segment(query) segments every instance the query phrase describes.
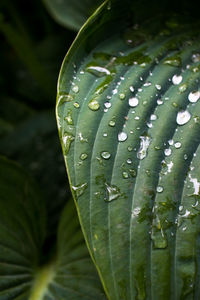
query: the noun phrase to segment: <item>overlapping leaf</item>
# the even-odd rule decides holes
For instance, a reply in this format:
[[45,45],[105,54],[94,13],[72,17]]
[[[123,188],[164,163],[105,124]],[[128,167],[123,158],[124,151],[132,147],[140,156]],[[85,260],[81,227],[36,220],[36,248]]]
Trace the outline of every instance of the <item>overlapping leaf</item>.
[[43,254],[42,249],[45,236],[45,226],[46,222],[44,202],[35,184],[23,170],[17,165],[1,156],[0,161],[0,300],[7,300],[15,299],[26,300],[36,300],[49,299],[53,300],[70,299],[82,299],[86,300],[94,298],[103,299],[105,298],[97,275],[88,253],[80,228],[73,202],[69,202],[66,207],[61,218],[58,232],[57,251],[51,260],[43,265],[45,258],[49,256],[48,252]]
[[57,0],[43,0],[46,6],[51,14],[55,19],[57,21],[62,25],[78,31],[83,24],[84,24],[87,19],[103,1],[101,0],[87,0],[77,1],[65,0],[61,1]]
[[[147,21],[150,10],[141,8],[135,12],[131,2],[112,1],[111,7],[106,3],[89,21],[83,28],[65,59],[61,70],[58,87],[57,118],[61,141],[73,192],[86,238],[109,299],[116,300],[129,299],[196,299],[200,298],[199,279],[200,272],[199,215],[199,197],[200,179],[199,175],[200,111],[200,89],[199,85],[200,75],[200,38],[199,25],[193,16],[182,13],[180,8],[173,12],[173,6],[169,6],[153,19]],[[144,1],[146,7],[151,9],[151,4]]]

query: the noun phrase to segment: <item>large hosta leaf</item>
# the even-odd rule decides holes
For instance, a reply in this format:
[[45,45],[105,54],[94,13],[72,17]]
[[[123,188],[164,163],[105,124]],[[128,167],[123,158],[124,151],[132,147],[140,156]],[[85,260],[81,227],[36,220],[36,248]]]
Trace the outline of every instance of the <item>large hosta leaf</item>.
[[49,253],[43,253],[42,248],[45,236],[45,207],[39,192],[35,184],[19,166],[1,156],[0,161],[0,300],[43,300],[82,299],[86,300],[95,298],[100,300],[105,299],[98,276],[89,256],[80,227],[73,202],[69,201],[63,212],[58,231],[57,250],[53,258],[48,262],[43,265],[45,258],[49,256]]
[[66,27],[68,27],[74,30],[78,31],[87,19],[103,1],[104,0],[78,0],[74,1],[70,0],[43,0],[46,6],[50,13],[55,19],[58,22],[62,25]]
[[[58,127],[74,198],[80,214],[80,219],[91,254],[101,277],[109,300],[152,299],[200,299],[199,279],[200,275],[199,210],[199,199],[200,177],[199,167],[200,155],[200,90],[199,86],[200,72],[200,37],[199,25],[193,17],[181,10],[180,2],[177,11],[173,11],[173,5],[166,6],[159,12],[158,1],[137,3],[137,9],[132,5],[132,1],[113,1],[109,7],[107,3],[96,13],[82,29],[64,61],[59,78],[57,108]],[[151,13],[155,18],[148,20],[147,16]],[[151,12],[151,4],[156,10]]]

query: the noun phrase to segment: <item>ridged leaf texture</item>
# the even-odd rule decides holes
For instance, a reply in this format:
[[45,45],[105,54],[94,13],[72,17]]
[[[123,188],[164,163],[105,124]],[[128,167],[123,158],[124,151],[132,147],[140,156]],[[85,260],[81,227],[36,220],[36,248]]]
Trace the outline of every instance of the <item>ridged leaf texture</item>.
[[0,300],[52,300],[71,299],[75,300],[80,299],[86,300],[95,298],[100,300],[105,299],[97,273],[88,254],[78,220],[74,204],[71,200],[68,202],[62,214],[58,230],[57,247],[56,254],[48,261],[44,264],[42,262],[48,253],[42,251],[45,237],[46,219],[44,202],[37,186],[25,171],[18,165],[0,156]]
[[200,299],[199,279],[200,275],[199,205],[200,171],[200,72],[200,35],[198,20],[180,9],[173,11],[173,5],[148,19],[151,3],[146,2],[145,13],[142,8],[135,10],[132,1],[113,1],[110,7],[107,2],[83,27],[63,63],[59,79],[57,105],[57,117],[59,133],[74,198],[79,211],[80,219],[91,254],[101,277],[108,299],[117,300],[150,300]]

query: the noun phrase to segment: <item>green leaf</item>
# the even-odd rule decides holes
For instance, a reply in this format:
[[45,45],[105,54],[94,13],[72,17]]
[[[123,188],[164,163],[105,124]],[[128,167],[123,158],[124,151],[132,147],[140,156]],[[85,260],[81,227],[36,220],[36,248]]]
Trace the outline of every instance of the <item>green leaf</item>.
[[34,274],[40,262],[40,254],[45,235],[45,214],[44,203],[41,198],[40,193],[31,178],[16,164],[0,156],[0,299],[3,300],[14,299],[27,300],[34,277]]
[[[200,41],[198,20],[183,10],[180,3],[173,6],[171,2],[164,2],[163,12],[157,1],[149,2],[144,0],[141,6],[137,0],[135,8],[131,1],[112,1],[111,6],[106,3],[92,16],[82,29],[66,57],[62,66],[58,84],[57,117],[59,132],[72,190],[88,245],[109,299],[115,300],[154,299],[198,299],[200,295],[199,283],[200,269],[199,216],[200,176],[199,168],[200,150],[200,84]],[[156,17],[149,20],[149,14]]]
[[75,300],[80,298],[86,300],[95,298],[101,300],[105,299],[97,273],[88,253],[80,227],[75,208],[73,202],[69,201],[65,208],[61,217],[58,231],[57,248],[56,254],[46,262],[55,245],[49,245],[49,251],[44,253],[42,248],[44,243],[46,222],[44,202],[41,197],[37,187],[30,177],[24,172],[22,168],[7,159],[0,157],[0,300],[9,300],[13,299],[28,300],[58,300],[70,298]]
[[57,0],[43,0],[43,1],[49,12],[56,21],[62,25],[68,28],[78,31],[83,24],[84,24],[87,19],[103,1],[104,0],[83,0],[79,1],[65,0],[61,1]]

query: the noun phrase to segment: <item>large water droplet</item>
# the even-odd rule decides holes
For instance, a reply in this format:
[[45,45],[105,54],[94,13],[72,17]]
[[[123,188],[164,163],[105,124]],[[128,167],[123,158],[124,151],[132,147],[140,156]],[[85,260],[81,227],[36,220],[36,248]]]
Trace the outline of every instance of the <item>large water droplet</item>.
[[99,102],[95,99],[94,99],[90,100],[90,102],[88,103],[88,107],[93,111],[97,111],[100,107],[100,106]]
[[137,154],[137,158],[141,160],[145,158],[146,157],[148,148],[150,144],[150,138],[147,136],[140,136],[140,148]]
[[112,156],[111,155],[108,151],[105,151],[101,152],[101,157],[107,160],[108,159]]
[[118,135],[118,141],[120,142],[122,142],[128,139],[126,138],[128,137],[126,133],[124,132],[120,132]]
[[194,103],[198,101],[200,97],[200,91],[193,91],[189,93],[188,98],[191,103]]
[[182,79],[183,79],[181,75],[175,75],[172,77],[172,81],[174,85],[179,85],[181,83]]
[[87,183],[84,183],[79,185],[73,186],[72,185],[72,189],[75,193],[76,197],[79,197],[83,194],[87,187],[88,186]]
[[105,184],[106,188],[106,192],[107,194],[105,199],[104,200],[104,201],[109,202],[110,202],[117,199],[121,195],[120,190],[117,186],[113,185],[108,185],[106,182]]
[[134,107],[136,107],[137,106],[139,102],[138,98],[134,97],[132,98],[130,98],[129,101],[129,106]]
[[170,156],[172,151],[171,150],[169,147],[167,150],[166,148],[164,152],[166,156]]
[[183,125],[187,123],[190,119],[191,117],[190,113],[186,110],[184,111],[182,111],[178,112],[177,116],[176,121],[178,125]]

